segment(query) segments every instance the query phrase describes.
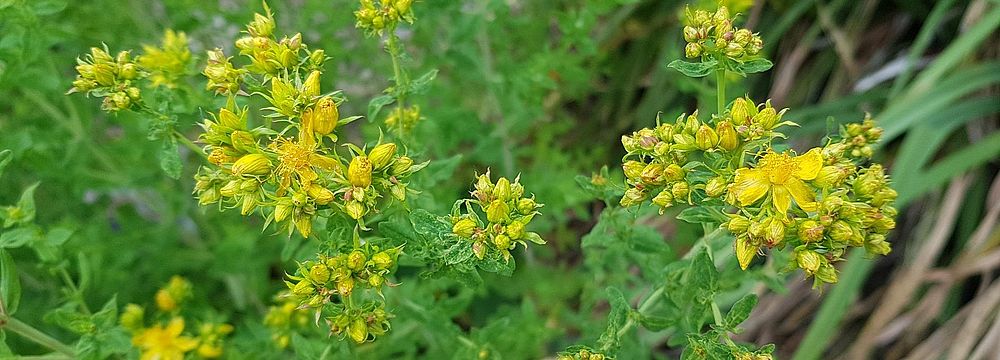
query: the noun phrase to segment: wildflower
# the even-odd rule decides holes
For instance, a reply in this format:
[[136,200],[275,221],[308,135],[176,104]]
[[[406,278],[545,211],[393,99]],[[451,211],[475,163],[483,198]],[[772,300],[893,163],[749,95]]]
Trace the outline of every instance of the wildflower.
[[137,58],[137,64],[150,73],[149,78],[153,86],[161,86],[169,88],[176,87],[177,81],[186,71],[191,59],[191,53],[188,47],[188,41],[185,33],[167,29],[164,34],[161,47],[147,45],[143,46],[144,53]]
[[193,338],[181,335],[184,329],[184,320],[179,317],[175,317],[170,320],[167,326],[157,325],[144,330],[132,338],[132,343],[141,350],[140,360],[182,360],[187,352],[195,349],[198,345],[198,341]]
[[814,211],[816,207],[813,191],[803,181],[816,179],[822,165],[822,157],[819,148],[815,148],[802,155],[793,157],[785,153],[778,153],[770,152],[762,157],[755,168],[741,168],[736,171],[734,183],[731,189],[741,206],[751,205],[769,193],[774,206],[781,214],[785,214],[789,208],[793,197],[798,206],[807,211]]
[[278,156],[279,163],[274,172],[279,184],[279,189],[284,189],[290,186],[293,182],[305,186],[318,179],[317,169],[332,171],[339,165],[338,161],[319,153],[317,144],[309,142],[305,137],[295,141],[283,137],[279,137],[269,146]]

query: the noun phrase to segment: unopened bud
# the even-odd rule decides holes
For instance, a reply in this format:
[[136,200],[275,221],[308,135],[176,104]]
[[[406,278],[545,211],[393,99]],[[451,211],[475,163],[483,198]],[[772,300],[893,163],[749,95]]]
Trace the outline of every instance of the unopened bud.
[[488,205],[486,210],[487,218],[490,223],[502,223],[509,219],[510,211],[509,207],[506,202],[500,199],[496,199]]
[[396,145],[393,143],[384,143],[386,144],[381,144],[372,149],[369,154],[369,159],[371,163],[373,170],[380,170],[389,165],[396,153]]
[[312,122],[313,130],[317,133],[324,135],[332,133],[336,127],[339,120],[339,111],[336,102],[330,97],[322,97],[317,103],[313,115]]
[[804,270],[808,274],[813,274],[818,271],[822,263],[822,256],[813,250],[796,251],[796,260],[798,267]]
[[716,126],[716,133],[718,134],[719,142],[719,147],[727,151],[733,151],[739,144],[739,138],[734,126],[728,121],[721,121]]
[[705,188],[705,192],[708,197],[716,197],[720,196],[725,192],[727,184],[723,177],[719,176],[711,179],[706,183]]
[[704,150],[708,150],[714,148],[719,142],[719,137],[717,133],[712,128],[705,124],[702,124],[698,129],[695,135],[695,139],[696,144],[700,149]]
[[806,220],[799,225],[798,234],[799,238],[804,242],[815,242],[821,240],[823,236],[824,227],[816,221],[812,220]]
[[270,173],[271,169],[271,162],[265,155],[257,153],[245,155],[235,162],[232,167],[232,173],[238,176],[247,175],[261,176]]
[[353,158],[348,167],[348,179],[351,185],[362,188],[366,188],[371,185],[372,179],[372,164],[368,157],[363,155],[358,155]]
[[452,232],[460,237],[465,238],[470,238],[477,226],[474,220],[467,218],[463,218],[455,223],[453,227]]

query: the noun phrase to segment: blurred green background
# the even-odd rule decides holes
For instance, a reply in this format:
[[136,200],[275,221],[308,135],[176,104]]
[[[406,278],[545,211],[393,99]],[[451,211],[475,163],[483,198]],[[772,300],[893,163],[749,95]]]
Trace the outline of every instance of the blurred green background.
[[[664,65],[683,56],[680,16],[685,2],[653,0],[486,0],[478,1],[422,0],[413,5],[418,21],[399,30],[410,59],[404,64],[415,74],[440,70],[429,91],[414,98],[424,117],[415,130],[422,160],[433,160],[420,182],[426,192],[415,200],[419,206],[441,214],[466,193],[476,171],[516,177],[546,205],[536,228],[550,244],[520,255],[514,277],[488,277],[484,288],[470,289],[449,281],[408,278],[390,296],[398,314],[390,336],[356,350],[358,358],[467,356],[485,348],[515,359],[544,358],[572,344],[593,342],[603,329],[608,306],[602,290],[611,284],[627,289],[630,300],[655,279],[642,270],[683,254],[702,231],[666,216],[640,218],[655,240],[652,251],[623,239],[618,243],[593,239],[615,235],[592,231],[604,204],[577,184],[605,165],[620,180],[621,135],[698,108],[712,109],[715,93],[711,80],[687,78]],[[739,339],[756,344],[776,343],[779,358],[961,358],[1000,352],[1000,231],[1000,180],[998,176],[1000,93],[1000,7],[996,1],[777,1],[723,1],[764,38],[766,54],[776,65],[768,72],[733,81],[729,95],[745,94],[791,109],[785,117],[803,125],[789,134],[795,143],[814,143],[840,122],[857,121],[869,111],[885,129],[879,160],[888,165],[901,199],[892,255],[872,261],[859,256],[843,265],[840,283],[819,293],[794,273],[783,282],[752,287],[762,298]],[[232,54],[232,43],[261,3],[241,0],[0,0],[0,149],[12,149],[12,160],[3,173],[0,204],[15,204],[23,190],[35,183],[36,221],[50,252],[5,245],[16,263],[24,293],[17,317],[70,344],[80,336],[59,325],[77,300],[97,309],[115,296],[118,304],[145,303],[171,275],[182,274],[194,282],[197,307],[207,316],[235,323],[232,358],[317,358],[332,341],[318,330],[293,339],[294,354],[273,349],[260,319],[294,262],[281,259],[307,257],[312,245],[260,232],[261,220],[199,207],[190,194],[199,157],[185,152],[184,174],[178,182],[163,175],[158,163],[159,144],[145,140],[148,124],[135,114],[107,115],[95,99],[64,95],[74,77],[75,57],[104,42],[114,51],[157,43],[165,28],[187,32],[195,56],[222,45]],[[324,87],[343,89],[348,100],[340,114],[366,114],[368,100],[383,91],[392,68],[380,41],[354,29],[353,1],[270,1],[281,33],[301,32],[308,45],[328,53]],[[679,353],[659,333],[639,332],[620,358],[675,358]],[[198,135],[203,106],[215,102],[207,93],[191,93],[191,104],[176,126],[192,139]],[[8,334],[5,342],[16,355],[42,354],[41,347]],[[360,121],[344,131],[350,140],[377,133],[378,123]],[[695,1],[690,5],[715,8],[714,1]],[[455,344],[457,333],[475,345]],[[77,290],[66,291],[67,277]]]

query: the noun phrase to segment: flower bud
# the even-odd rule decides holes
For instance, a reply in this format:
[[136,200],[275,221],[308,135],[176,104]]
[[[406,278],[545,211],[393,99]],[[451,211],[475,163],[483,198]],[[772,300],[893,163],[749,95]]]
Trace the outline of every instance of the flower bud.
[[693,27],[689,26],[685,26],[683,29],[683,34],[685,41],[689,43],[693,43],[697,41],[698,39],[698,31]]
[[328,204],[334,200],[335,196],[331,190],[316,183],[311,183],[307,189],[308,195],[319,205],[324,205]]
[[517,240],[521,239],[525,234],[525,224],[519,221],[512,221],[507,227],[506,232],[510,239]]
[[270,36],[273,32],[275,25],[273,18],[270,15],[266,16],[258,13],[254,15],[254,19],[248,26],[248,31],[251,35],[265,37]]
[[853,235],[853,231],[851,226],[847,222],[840,220],[834,222],[831,226],[830,232],[830,236],[834,241],[845,243],[849,241]]
[[238,116],[234,113],[228,109],[222,108],[219,113],[218,119],[220,124],[227,128],[234,129],[243,129],[245,126],[245,118]]
[[383,251],[377,253],[372,256],[372,261],[377,269],[382,270],[390,269],[393,265],[393,261],[392,257],[388,252]]
[[497,180],[496,184],[493,189],[494,198],[503,201],[505,201],[509,199],[511,195],[511,185],[509,180],[503,177],[502,177]]
[[295,216],[293,220],[295,226],[303,238],[307,238],[310,236],[312,228],[312,220],[311,216],[304,215],[300,216]]
[[833,266],[829,264],[825,264],[818,269],[815,274],[816,278],[826,283],[837,283],[838,279],[837,272]]
[[663,171],[663,178],[668,182],[679,181],[685,179],[685,170],[677,164],[669,164]]
[[698,129],[695,135],[695,142],[699,149],[704,150],[708,150],[714,148],[719,142],[719,137],[717,133],[712,128],[705,124],[702,124]]
[[638,141],[634,138],[626,135],[622,135],[621,140],[623,147],[627,153],[631,153],[638,150],[639,146]]
[[523,198],[517,201],[517,211],[523,215],[527,215],[533,213],[538,207],[537,203],[533,199],[529,198]]
[[734,243],[734,250],[739,264],[742,270],[746,270],[753,259],[757,254],[758,246],[753,245],[748,237],[744,236],[738,236]]
[[474,255],[478,258],[476,259],[482,260],[484,257],[487,249],[486,244],[482,241],[477,241],[473,243],[472,248]]
[[312,99],[320,94],[320,71],[314,69],[307,77],[303,84],[303,88],[301,94],[307,99]]
[[768,130],[772,129],[776,124],[779,117],[775,109],[771,106],[767,106],[752,118],[752,122],[757,125],[763,129]]
[[722,195],[726,191],[727,184],[724,178],[720,176],[710,179],[705,185],[705,192],[708,197],[717,197]]
[[385,143],[377,146],[370,151],[369,156],[373,169],[377,171],[382,169],[389,165],[395,155],[396,149],[396,145],[393,143]]
[[309,271],[309,279],[312,283],[321,285],[327,283],[331,278],[331,274],[330,269],[326,266],[321,264],[317,264],[312,266]]
[[504,200],[497,199],[489,204],[486,210],[487,218],[490,223],[502,223],[509,219],[510,211],[509,207]]
[[841,166],[832,165],[828,166],[825,166],[821,168],[814,182],[818,187],[827,189],[838,186],[847,178],[849,174],[848,169],[842,168]]
[[364,216],[365,212],[365,207],[358,201],[349,201],[345,206],[345,211],[352,219],[359,220]]
[[120,317],[119,323],[125,328],[131,331],[136,331],[142,329],[144,326],[144,309],[138,305],[129,303],[124,309]]
[[620,205],[624,207],[628,207],[640,204],[644,200],[646,199],[646,194],[641,190],[637,188],[630,188],[626,190],[621,200],[620,201]]
[[348,167],[348,179],[351,185],[362,188],[366,188],[371,185],[372,179],[372,164],[368,157],[363,155],[358,155],[353,158]]
[[471,237],[477,226],[474,220],[467,218],[463,218],[456,222],[453,226],[452,232],[460,237],[465,238],[471,238]]
[[728,121],[721,121],[716,126],[716,133],[718,134],[719,142],[719,147],[727,151],[733,151],[739,144],[739,138],[732,123]]
[[669,207],[673,205],[674,197],[669,189],[664,189],[657,194],[652,200],[652,203],[663,208]]
[[324,135],[332,133],[336,127],[339,120],[339,111],[336,102],[330,97],[323,97],[317,102],[312,120],[313,130],[317,133]]
[[662,176],[664,167],[662,164],[656,163],[650,163],[645,166],[642,171],[640,177],[642,181],[647,184],[655,185],[659,185],[663,184],[663,180]]
[[122,65],[119,71],[119,75],[124,79],[129,80],[135,79],[138,75],[136,65],[133,63],[127,63]]
[[238,130],[230,133],[230,140],[233,147],[238,150],[245,153],[249,153],[257,150],[257,144],[256,140],[250,132]]
[[232,169],[233,174],[239,176],[246,175],[259,176],[269,174],[271,170],[271,162],[265,155],[257,153],[251,153],[243,156],[232,165]]
[[623,163],[623,170],[625,175],[627,179],[631,180],[636,181],[640,180],[646,166],[646,165],[640,162],[632,160],[630,160]]
[[796,251],[796,260],[798,267],[804,270],[807,274],[811,275],[818,271],[823,261],[822,255],[812,250]]
[[733,58],[737,58],[741,57],[744,53],[744,48],[739,43],[731,42],[727,44],[725,49],[725,53],[728,57]]
[[785,235],[785,224],[780,219],[772,218],[767,221],[764,237],[766,244],[769,248],[772,248],[779,245],[783,242]]
[[730,215],[730,220],[726,224],[726,228],[733,234],[741,234],[746,233],[750,224],[749,219],[743,216],[739,215]]
[[353,271],[357,271],[362,270],[364,266],[367,259],[363,251],[358,250],[354,250],[348,255],[347,259],[346,266]]
[[671,193],[675,199],[683,199],[688,197],[690,190],[688,183],[683,181],[672,184],[674,185],[671,188]]
[[506,235],[501,234],[493,237],[493,244],[499,249],[503,250],[507,250],[510,248],[511,242],[510,238]]
[[304,281],[300,281],[293,286],[291,290],[294,295],[303,296],[311,295],[314,291],[313,285],[308,282],[303,280]]
[[891,252],[891,246],[885,239],[885,235],[873,234],[869,238],[865,245],[866,250],[871,254],[886,255]]
[[348,328],[348,333],[351,339],[356,343],[360,344],[365,342],[368,338],[369,334],[367,324],[363,317],[358,317],[353,320],[350,324]]
[[798,237],[804,242],[815,242],[821,240],[823,236],[824,227],[816,221],[812,220],[806,220],[799,225],[798,233]]
[[741,45],[741,46],[745,46],[749,44],[752,39],[753,35],[750,30],[746,29],[739,29],[735,32],[733,41]]
[[274,214],[274,220],[277,222],[281,222],[288,218],[292,211],[292,207],[290,204],[286,203],[279,202],[275,207]]
[[206,205],[214,203],[220,199],[221,195],[218,189],[214,188],[209,188],[202,191],[198,196],[199,201],[199,205]]
[[391,167],[390,172],[391,175],[398,176],[405,174],[410,170],[413,164],[413,160],[406,156],[401,156],[396,158]]
[[702,55],[702,47],[700,44],[691,42],[693,43],[688,43],[685,47],[685,56],[688,58],[696,58]]
[[315,67],[321,67],[326,58],[324,49],[319,49],[312,51],[309,55],[309,63]]
[[249,195],[243,195],[243,199],[241,207],[241,215],[248,215],[253,212],[257,205],[257,200],[255,196],[247,194]]
[[746,98],[741,97],[734,100],[733,104],[730,111],[730,115],[735,125],[746,125],[750,121],[751,117],[751,109],[755,107]]

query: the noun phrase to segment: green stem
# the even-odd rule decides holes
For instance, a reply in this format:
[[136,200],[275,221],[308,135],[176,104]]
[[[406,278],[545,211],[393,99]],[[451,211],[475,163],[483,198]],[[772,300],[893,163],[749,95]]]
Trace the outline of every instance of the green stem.
[[725,106],[726,93],[725,88],[725,84],[726,70],[723,68],[719,68],[716,73],[717,85],[717,113],[720,117],[724,114]]
[[11,317],[6,317],[0,318],[0,326],[4,329],[18,334],[29,340],[53,350],[71,357],[75,356],[75,352],[73,348],[23,322]]
[[84,299],[83,293],[72,278],[68,272],[65,267],[59,267],[60,275],[65,283],[72,293],[72,295],[79,303],[83,312],[88,315],[91,315],[91,312]]
[[[711,304],[712,309],[715,323],[719,328],[722,328],[724,324],[724,321],[719,307],[713,297]],[[723,334],[722,337],[723,339],[728,345],[733,346],[735,345],[733,341],[729,338],[728,334]]]
[[206,159],[207,159],[207,155],[204,151],[204,149],[200,147],[177,130],[173,130],[172,134],[175,139],[183,145],[195,153]]
[[[390,33],[387,44],[388,51],[390,55],[392,63],[394,78],[394,83],[396,98],[396,109],[398,115],[401,115],[405,105],[406,89],[409,85],[409,79],[406,73],[402,67],[401,61],[403,52],[398,38],[393,29]],[[397,122],[397,135],[403,136],[403,128],[402,123]],[[403,119],[397,119],[399,122]]]

